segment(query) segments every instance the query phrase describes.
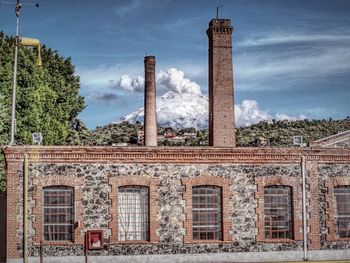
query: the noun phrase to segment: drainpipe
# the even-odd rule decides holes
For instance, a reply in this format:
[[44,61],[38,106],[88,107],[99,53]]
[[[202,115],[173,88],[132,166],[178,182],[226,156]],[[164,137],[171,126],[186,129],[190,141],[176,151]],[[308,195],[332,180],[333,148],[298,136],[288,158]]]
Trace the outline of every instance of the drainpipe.
[[304,255],[303,259],[304,261],[308,261],[308,250],[307,245],[308,241],[307,236],[307,219],[306,200],[306,175],[305,177],[306,171],[306,162],[304,154],[301,158],[302,178],[302,204],[303,224],[303,239]]
[[23,188],[23,200],[24,204],[23,211],[23,248],[24,246],[23,253],[23,261],[24,263],[28,263],[28,154],[24,154],[24,169]]

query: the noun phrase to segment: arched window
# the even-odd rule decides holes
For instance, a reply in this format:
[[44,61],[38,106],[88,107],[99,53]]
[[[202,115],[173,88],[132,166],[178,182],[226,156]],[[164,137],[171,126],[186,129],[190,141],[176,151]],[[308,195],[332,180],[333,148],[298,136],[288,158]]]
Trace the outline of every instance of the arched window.
[[44,240],[51,241],[73,241],[74,223],[74,190],[72,187],[60,186],[52,186],[43,188],[44,196],[44,236]]
[[118,236],[120,241],[135,240],[142,240],[149,241],[149,192],[148,187],[140,186],[121,186],[118,190]]
[[268,186],[264,187],[264,220],[265,238],[277,239],[279,238],[286,239],[290,239],[293,237],[293,233],[292,202],[292,188],[288,186],[279,186]]
[[342,238],[349,238],[350,236],[350,186],[339,186],[334,188],[334,192],[336,204],[335,222],[336,226],[336,231],[337,237]]
[[192,222],[193,240],[222,240],[222,232],[221,191],[221,187],[213,186],[197,186],[192,188]]

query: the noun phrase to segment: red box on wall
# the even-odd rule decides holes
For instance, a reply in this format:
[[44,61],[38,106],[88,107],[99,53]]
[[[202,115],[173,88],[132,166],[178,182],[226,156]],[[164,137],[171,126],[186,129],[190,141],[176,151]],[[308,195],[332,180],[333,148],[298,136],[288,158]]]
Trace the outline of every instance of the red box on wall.
[[90,250],[98,250],[103,248],[103,230],[88,230],[86,234],[87,249]]

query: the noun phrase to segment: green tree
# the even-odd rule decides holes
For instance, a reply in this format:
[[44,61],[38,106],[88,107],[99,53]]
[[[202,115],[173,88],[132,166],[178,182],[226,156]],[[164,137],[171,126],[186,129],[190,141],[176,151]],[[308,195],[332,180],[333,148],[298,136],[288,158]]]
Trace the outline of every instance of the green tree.
[[[41,132],[43,135],[43,143],[46,145],[53,145],[78,144],[70,135],[74,133],[73,124],[77,117],[79,112],[83,110],[85,106],[83,97],[79,95],[80,83],[79,77],[75,75],[75,70],[70,58],[64,58],[55,51],[44,46],[42,49],[42,67],[36,66],[36,54],[35,49],[20,47],[18,54],[18,66],[16,104],[16,133],[15,140],[17,144],[31,144],[31,135],[35,132]],[[10,111],[12,100],[12,86],[15,39],[7,36],[0,32],[0,145],[7,145],[9,141]],[[0,189],[4,184],[3,159],[0,155]]]

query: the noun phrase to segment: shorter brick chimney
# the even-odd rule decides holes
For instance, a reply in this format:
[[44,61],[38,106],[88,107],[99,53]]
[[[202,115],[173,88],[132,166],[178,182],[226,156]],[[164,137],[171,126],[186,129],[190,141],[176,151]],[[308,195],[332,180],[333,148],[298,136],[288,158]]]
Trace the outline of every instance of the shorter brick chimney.
[[156,95],[155,72],[155,56],[146,56],[144,60],[145,70],[145,86],[144,109],[144,138],[145,146],[157,146],[157,131],[156,108]]

